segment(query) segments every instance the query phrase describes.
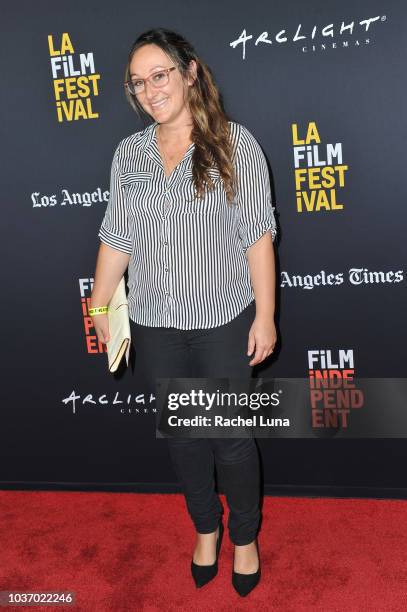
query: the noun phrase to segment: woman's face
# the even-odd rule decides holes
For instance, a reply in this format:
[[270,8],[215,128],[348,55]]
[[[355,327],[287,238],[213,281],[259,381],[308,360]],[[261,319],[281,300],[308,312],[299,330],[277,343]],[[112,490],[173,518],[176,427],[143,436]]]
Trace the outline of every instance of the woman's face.
[[[187,87],[193,83],[194,78],[189,76],[187,82],[183,81],[180,71],[176,68],[169,73],[168,83],[164,87],[156,88],[149,82],[145,82],[143,91],[137,95],[137,99],[145,111],[158,123],[168,123],[183,114],[189,114],[185,103],[186,99]],[[130,80],[138,78],[145,79],[165,68],[169,68],[175,65],[174,61],[159,47],[153,44],[147,44],[137,50],[133,56],[130,65]],[[190,64],[193,76],[195,76],[196,63],[192,60]]]

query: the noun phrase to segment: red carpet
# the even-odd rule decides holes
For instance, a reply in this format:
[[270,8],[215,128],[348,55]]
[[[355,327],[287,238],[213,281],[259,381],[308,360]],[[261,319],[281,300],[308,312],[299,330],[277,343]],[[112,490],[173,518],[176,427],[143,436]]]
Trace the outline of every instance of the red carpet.
[[[181,495],[159,495],[116,493],[56,492],[26,492],[0,491],[1,524],[0,529],[0,590],[27,590],[32,591],[71,590],[76,592],[77,606],[61,606],[9,607],[4,610],[78,610],[99,612],[184,610],[189,611],[263,610],[286,611],[404,611],[407,607],[407,502],[401,501],[346,499],[318,499],[266,497],[264,501],[262,531],[259,539],[262,562],[262,581],[247,598],[241,599],[230,584],[232,547],[226,532],[221,551],[219,572],[215,580],[199,590],[194,587],[189,567],[194,539],[194,530]],[[225,520],[228,516],[224,496],[220,496],[225,507]]]

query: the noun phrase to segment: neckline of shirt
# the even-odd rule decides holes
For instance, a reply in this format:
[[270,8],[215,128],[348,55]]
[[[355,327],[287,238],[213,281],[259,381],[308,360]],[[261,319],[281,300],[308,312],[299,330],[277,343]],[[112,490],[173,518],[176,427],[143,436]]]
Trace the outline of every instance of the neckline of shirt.
[[[151,125],[147,126],[146,131],[145,137],[145,141],[143,145],[144,152],[148,147],[154,146],[158,153],[158,142],[157,138],[156,129],[159,124],[156,120]],[[186,154],[188,154],[190,150],[195,147],[195,143],[193,141],[186,150]]]

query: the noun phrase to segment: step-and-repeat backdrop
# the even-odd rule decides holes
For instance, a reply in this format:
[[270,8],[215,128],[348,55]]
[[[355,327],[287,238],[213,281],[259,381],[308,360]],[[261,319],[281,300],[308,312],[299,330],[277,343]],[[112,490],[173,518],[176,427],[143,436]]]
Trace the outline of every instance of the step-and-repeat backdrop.
[[[178,490],[165,439],[156,436],[157,401],[130,366],[114,376],[108,372],[105,346],[98,342],[88,311],[99,240],[97,235],[109,197],[110,164],[119,140],[147,126],[127,104],[123,86],[125,64],[131,45],[140,33],[152,27],[172,28],[187,37],[214,74],[229,118],[245,125],[259,141],[269,162],[278,229],[276,246],[278,344],[273,357],[255,371],[256,377],[300,379],[308,384],[308,400],[301,400],[295,428],[276,426],[270,435],[260,439],[266,488],[343,487],[346,492],[372,487],[404,488],[407,424],[404,420],[406,361],[406,156],[405,85],[407,8],[398,1],[330,4],[321,0],[280,2],[208,1],[204,6],[184,1],[146,3],[94,1],[67,5],[18,1],[2,7],[2,178],[3,260],[1,454],[0,481],[16,486],[61,483],[65,486],[127,485],[139,490]],[[323,377],[338,380],[340,386],[316,391],[315,381]],[[361,378],[349,391],[342,382],[349,377]]]

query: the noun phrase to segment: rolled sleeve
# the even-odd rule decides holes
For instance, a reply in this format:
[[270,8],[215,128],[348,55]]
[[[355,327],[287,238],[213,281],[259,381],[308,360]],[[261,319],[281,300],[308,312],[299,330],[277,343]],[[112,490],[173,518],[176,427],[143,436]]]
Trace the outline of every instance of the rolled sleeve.
[[238,232],[244,252],[266,232],[270,230],[273,242],[277,234],[276,220],[274,214],[275,208],[272,204],[271,188],[267,163],[265,157],[259,144],[247,128],[241,125],[241,132],[236,154],[237,189],[236,200],[238,208]]
[[120,178],[120,167],[119,162],[120,146],[119,144],[114,153],[111,167],[109,199],[103,220],[98,233],[100,240],[106,244],[116,249],[128,254],[132,254],[132,246],[126,202],[126,198]]

